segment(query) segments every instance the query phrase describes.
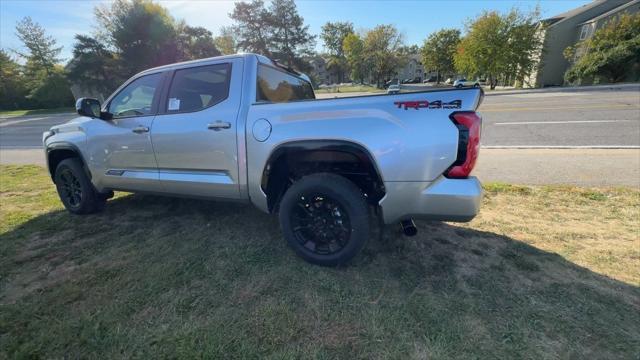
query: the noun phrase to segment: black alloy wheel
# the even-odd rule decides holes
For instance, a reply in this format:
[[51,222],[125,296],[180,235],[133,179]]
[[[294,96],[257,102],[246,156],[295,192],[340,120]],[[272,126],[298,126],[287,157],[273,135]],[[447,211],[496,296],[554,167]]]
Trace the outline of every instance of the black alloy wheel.
[[83,195],[82,190],[82,186],[79,180],[69,168],[65,168],[61,170],[59,179],[59,185],[62,190],[60,193],[61,198],[71,207],[79,209]]
[[63,204],[68,211],[75,214],[88,214],[102,210],[106,202],[108,194],[101,194],[97,192],[90,180],[85,170],[82,162],[77,158],[69,158],[61,161],[57,166],[54,175],[54,181],[60,198]]
[[301,194],[294,209],[291,213],[291,222],[297,242],[313,253],[321,255],[334,254],[345,248],[350,238],[351,232],[349,217],[340,202],[325,194],[317,193]]
[[289,245],[296,253],[307,261],[316,264],[326,266],[333,266],[345,263],[352,259],[365,245],[369,237],[370,230],[369,207],[361,190],[353,183],[347,179],[336,174],[326,173],[319,173],[306,176],[293,183],[285,193],[279,206],[279,216],[283,234]]

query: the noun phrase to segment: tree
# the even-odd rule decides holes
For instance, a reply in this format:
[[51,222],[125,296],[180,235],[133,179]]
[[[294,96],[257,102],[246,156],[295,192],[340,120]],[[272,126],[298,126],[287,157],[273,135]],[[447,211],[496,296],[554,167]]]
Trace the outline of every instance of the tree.
[[351,78],[360,82],[363,83],[365,78],[368,74],[367,69],[367,62],[364,53],[364,42],[356,33],[348,34],[343,41],[343,49],[349,69],[351,70]]
[[623,81],[631,73],[631,69],[640,65],[640,14],[624,14],[617,19],[612,19],[603,27],[595,32],[591,38],[580,42],[574,47],[570,47],[565,51],[565,55],[570,61],[574,58],[577,51],[582,53],[571,67],[565,74],[565,79],[569,82],[573,82],[587,78],[602,78],[611,83]]
[[353,24],[349,22],[328,22],[322,26],[322,32],[320,36],[329,53],[329,58],[327,64],[327,68],[337,75],[339,83],[344,81],[344,75],[347,70],[348,64],[346,57],[344,55],[343,44],[344,40],[348,35],[353,33]]
[[86,89],[92,94],[97,94],[97,97],[104,99],[107,95],[116,89],[118,85],[126,79],[126,75],[120,70],[116,55],[103,44],[96,39],[92,37],[84,35],[76,35],[72,59],[66,67],[68,72],[68,78],[72,83],[77,84]]
[[455,68],[460,72],[472,77],[483,75],[487,75],[489,79],[491,89],[495,88],[495,77],[506,69],[506,56],[507,32],[503,20],[499,13],[495,12],[485,12],[476,20],[467,24],[467,33],[460,43],[454,58]]
[[0,109],[6,110],[19,109],[26,105],[25,102],[25,97],[27,94],[27,90],[24,85],[24,80],[20,65],[6,52],[0,48]]
[[322,27],[320,36],[330,55],[342,56],[344,55],[343,44],[346,37],[354,32],[353,25],[351,22],[327,22]]
[[315,36],[309,34],[309,26],[304,24],[304,19],[299,15],[294,0],[272,0],[268,18],[271,26],[272,36],[271,42],[274,49],[272,52],[276,59],[285,63],[290,67],[295,67],[302,68],[301,63],[302,56],[311,54],[313,46],[315,45]]
[[507,70],[506,73],[510,75],[515,79],[518,86],[523,86],[530,74],[535,70],[539,63],[539,53],[541,52],[543,44],[543,38],[541,35],[544,30],[544,26],[539,22],[539,9],[537,8],[530,12],[525,13],[515,10],[511,11],[506,17],[505,20],[508,25],[509,30]]
[[233,12],[228,15],[237,23],[233,27],[234,34],[237,34],[237,47],[244,51],[253,52],[270,57],[272,56],[270,49],[272,47],[271,38],[271,25],[269,20],[270,14],[264,7],[264,2],[261,0],[253,0],[251,3],[243,2],[236,3]]
[[454,63],[456,70],[472,77],[484,75],[488,77],[491,89],[496,87],[498,75],[508,78],[514,78],[521,81],[532,71],[536,63],[535,54],[539,52],[542,45],[542,39],[538,34],[538,10],[525,14],[513,8],[507,15],[502,15],[495,11],[485,12],[477,19],[466,24],[466,34],[460,43],[454,58]]
[[179,59],[178,39],[178,31],[176,23],[165,8],[160,5],[149,0],[116,0],[109,5],[105,5],[96,7],[95,14],[100,30],[98,34],[98,40],[104,41],[118,54],[120,65],[128,76],[148,68],[175,62]]
[[393,25],[377,25],[374,29],[367,32],[364,38],[364,56],[366,57],[371,68],[371,72],[375,80],[378,87],[381,87],[382,82],[386,77],[390,77],[403,62],[403,57],[399,54],[399,50],[403,44],[401,35]]
[[221,53],[225,55],[234,54],[237,52],[237,40],[232,27],[222,27],[220,30],[220,35],[213,39],[216,46]]
[[192,27],[181,21],[177,26],[177,49],[178,53],[176,57],[178,61],[207,58],[210,57],[220,56],[221,52],[217,48],[211,32],[205,28],[201,27]]
[[18,51],[17,53],[26,60],[24,71],[24,83],[28,93],[25,98],[26,107],[42,107],[46,108],[68,106],[73,104],[73,97],[63,69],[56,65],[60,60],[58,57],[63,47],[56,47],[56,41],[51,36],[47,35],[43,27],[36,23],[29,17],[25,17],[16,24],[16,35],[21,40],[26,51]]
[[17,52],[19,56],[24,57],[27,61],[27,71],[32,73],[37,72],[44,71],[47,75],[51,75],[55,64],[60,62],[59,56],[63,46],[56,47],[56,40],[51,36],[46,34],[44,28],[37,23],[33,22],[30,17],[25,17],[16,24],[16,34],[19,39],[27,50],[27,52]]
[[455,72],[454,63],[454,54],[456,53],[458,45],[460,41],[460,31],[456,29],[442,29],[431,34],[425,41],[421,51],[423,67],[427,70],[435,70],[437,73],[437,83],[439,84],[441,79],[441,75]]

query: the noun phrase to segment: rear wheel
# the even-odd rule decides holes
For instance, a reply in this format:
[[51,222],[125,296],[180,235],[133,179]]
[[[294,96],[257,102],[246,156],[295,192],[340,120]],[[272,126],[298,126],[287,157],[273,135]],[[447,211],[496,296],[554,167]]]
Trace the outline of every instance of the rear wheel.
[[457,86],[456,84],[456,88],[461,88],[464,86],[462,84],[458,84]]
[[80,160],[76,158],[70,158],[64,160],[59,163],[55,171],[54,180],[59,196],[63,204],[68,211],[75,214],[87,214],[99,211],[103,209],[107,197],[97,192],[91,183],[86,173]]
[[307,176],[296,182],[287,190],[280,204],[279,217],[284,237],[297,254],[309,262],[325,266],[335,266],[349,261],[363,248],[369,237],[370,227],[368,206],[362,193],[358,187],[346,178],[334,174],[322,173]]
[[475,83],[474,86],[474,88],[479,88],[480,87],[479,83]]

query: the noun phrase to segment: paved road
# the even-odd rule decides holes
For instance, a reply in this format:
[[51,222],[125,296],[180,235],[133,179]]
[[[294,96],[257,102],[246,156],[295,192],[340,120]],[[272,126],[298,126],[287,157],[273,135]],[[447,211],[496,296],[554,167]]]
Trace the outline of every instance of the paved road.
[[535,147],[564,146],[606,146],[617,147],[640,146],[640,92],[638,88],[629,89],[570,92],[551,92],[487,96],[479,110],[483,116],[484,122],[482,143],[487,146],[531,146]]
[[[529,93],[516,93],[486,96],[479,110],[483,116],[484,122],[482,142],[484,146],[531,147],[636,147],[640,146],[640,86],[620,88],[616,90],[603,89],[576,91],[548,91]],[[0,148],[17,148],[40,147],[42,132],[54,125],[65,122],[74,116],[73,114],[58,114],[0,119]],[[331,96],[324,93],[323,97]]]
[[0,148],[26,148],[41,147],[42,141],[42,133],[47,130],[52,126],[63,123],[73,118],[75,114],[57,114],[53,115],[39,115],[4,118],[0,118]]

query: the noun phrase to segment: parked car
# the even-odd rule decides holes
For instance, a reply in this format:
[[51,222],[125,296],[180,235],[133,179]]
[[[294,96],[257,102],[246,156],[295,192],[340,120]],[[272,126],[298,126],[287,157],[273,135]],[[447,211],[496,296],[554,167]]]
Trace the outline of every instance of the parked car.
[[474,81],[467,80],[463,78],[464,79],[459,79],[455,81],[454,80],[453,86],[457,88],[468,87],[474,87],[479,88],[480,84],[478,80],[472,80]]
[[399,80],[397,79],[390,79],[392,80],[387,80],[384,84],[384,88],[386,89],[390,86],[394,84],[400,84]]
[[261,55],[243,54],[218,57],[169,65],[146,70],[130,78],[101,105],[97,99],[80,98],[75,105],[79,116],[44,133],[43,141],[48,169],[65,209],[74,214],[89,214],[102,210],[114,191],[140,192],[252,203],[261,211],[278,215],[284,238],[297,254],[311,263],[331,266],[347,262],[359,252],[370,237],[374,216],[386,224],[401,224],[407,236],[416,233],[412,218],[454,221],[470,221],[480,208],[482,191],[479,181],[471,175],[479,150],[481,119],[475,111],[483,98],[481,89],[448,90],[316,100],[311,84],[301,74],[290,71]]
[[437,78],[436,76],[432,76],[428,78],[427,78],[422,82],[424,83],[433,83],[437,82]]
[[387,89],[387,94],[398,94],[400,91],[400,85],[395,84],[391,84]]

